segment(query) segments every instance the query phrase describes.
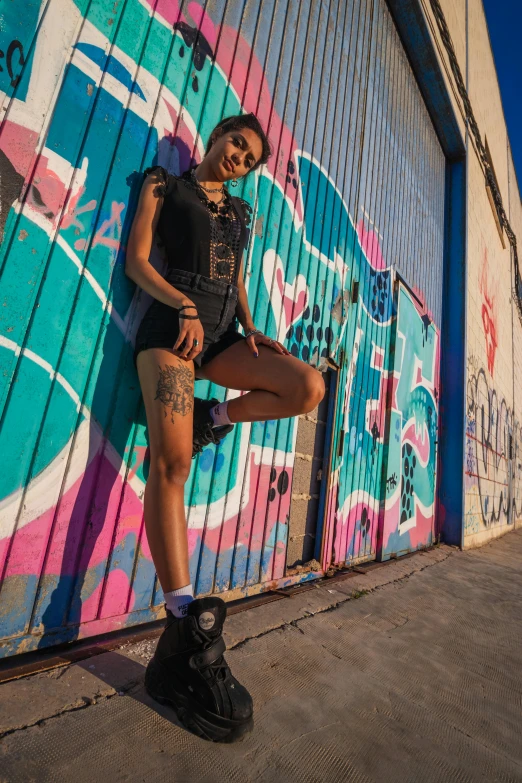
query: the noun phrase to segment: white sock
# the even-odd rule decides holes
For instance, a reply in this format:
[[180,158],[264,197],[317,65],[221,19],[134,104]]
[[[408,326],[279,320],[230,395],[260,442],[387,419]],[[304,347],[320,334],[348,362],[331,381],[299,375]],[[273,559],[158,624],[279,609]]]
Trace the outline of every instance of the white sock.
[[189,604],[194,600],[192,583],[188,585],[166,593],[164,595],[166,606],[168,610],[170,610],[175,617],[181,618],[186,616]]
[[230,419],[228,415],[228,401],[216,404],[210,411],[210,414],[212,418],[213,422],[213,427],[225,425],[229,425],[233,423]]

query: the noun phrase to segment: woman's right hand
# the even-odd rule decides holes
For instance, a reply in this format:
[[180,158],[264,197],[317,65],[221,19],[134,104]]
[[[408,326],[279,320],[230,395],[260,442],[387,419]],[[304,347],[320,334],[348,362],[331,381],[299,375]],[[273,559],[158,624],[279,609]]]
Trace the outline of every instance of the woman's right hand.
[[[187,303],[187,309],[183,309],[179,314],[179,321],[180,331],[177,340],[173,347],[174,353],[185,361],[189,361],[195,358],[201,351],[203,347],[204,333],[203,327],[199,318],[196,319],[184,317],[197,315],[197,310],[191,303]],[[196,339],[197,345],[193,344]]]

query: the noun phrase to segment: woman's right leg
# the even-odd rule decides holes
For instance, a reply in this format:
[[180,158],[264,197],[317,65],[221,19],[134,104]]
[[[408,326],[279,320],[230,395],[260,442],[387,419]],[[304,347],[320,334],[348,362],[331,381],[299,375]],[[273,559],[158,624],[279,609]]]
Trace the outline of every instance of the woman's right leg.
[[144,512],[147,538],[158,577],[164,594],[190,584],[187,534],[184,501],[184,486],[190,473],[192,452],[194,369],[193,362],[183,361],[167,349],[153,348],[138,353],[137,366],[145,407],[150,444],[150,469],[145,491]]
[[[149,349],[138,354],[137,365],[146,411],[150,442],[150,470],[145,492],[145,520],[147,536],[152,556],[164,594],[189,585],[188,550],[184,500],[184,486],[191,469],[193,430],[193,363],[185,362],[164,349]],[[253,725],[253,707],[251,695],[232,675],[223,655],[226,648],[222,636],[222,630],[226,615],[226,604],[216,595],[190,601],[177,616],[168,611],[166,626],[158,641],[155,653],[146,670],[145,685],[148,693],[157,701],[172,706],[182,723],[197,735],[213,741],[234,741],[250,731]]]

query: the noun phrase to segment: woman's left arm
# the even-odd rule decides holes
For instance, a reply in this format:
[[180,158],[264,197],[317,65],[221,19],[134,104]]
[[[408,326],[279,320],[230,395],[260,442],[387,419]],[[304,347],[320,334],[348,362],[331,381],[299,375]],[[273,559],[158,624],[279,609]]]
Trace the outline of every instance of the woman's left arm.
[[248,299],[244,281],[244,269],[242,260],[240,266],[237,285],[238,287],[238,301],[236,307],[236,315],[245,332],[245,336],[251,333],[246,340],[255,357],[258,357],[258,350],[256,346],[260,344],[264,344],[280,353],[284,355],[290,355],[290,352],[280,343],[271,339],[262,333],[256,330],[248,303]]
[[241,260],[237,283],[238,289],[238,300],[236,308],[236,316],[244,330],[245,334],[255,329],[254,323],[249,309],[247,293],[244,282],[244,273],[243,260]]

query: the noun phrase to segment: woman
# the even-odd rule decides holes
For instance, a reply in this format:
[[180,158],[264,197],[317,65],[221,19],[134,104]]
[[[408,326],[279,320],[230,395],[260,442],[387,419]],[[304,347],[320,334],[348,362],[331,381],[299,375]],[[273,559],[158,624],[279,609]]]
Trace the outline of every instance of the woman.
[[[155,700],[172,705],[185,726],[203,737],[216,741],[233,741],[251,729],[253,706],[249,692],[233,677],[224,658],[223,625],[227,613],[224,601],[214,596],[194,600],[190,577],[183,487],[190,473],[192,454],[225,436],[236,422],[264,421],[294,416],[314,409],[325,393],[321,374],[289,354],[285,347],[256,329],[249,309],[243,277],[243,253],[247,243],[250,206],[245,201],[230,195],[224,183],[236,181],[266,162],[270,154],[269,142],[256,117],[251,114],[224,118],[211,133],[203,162],[178,178],[157,167],[147,170],[129,239],[125,273],[155,299],[144,318],[136,338],[135,358],[145,405],[150,444],[150,471],[145,493],[144,512],[148,542],[166,603],[167,623],[146,673],[146,689]],[[223,404],[213,400],[194,405],[194,377],[248,393]],[[148,261],[156,230],[167,254],[168,270],[164,279]],[[237,332],[237,320],[243,325],[244,337]]]

